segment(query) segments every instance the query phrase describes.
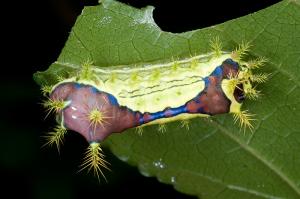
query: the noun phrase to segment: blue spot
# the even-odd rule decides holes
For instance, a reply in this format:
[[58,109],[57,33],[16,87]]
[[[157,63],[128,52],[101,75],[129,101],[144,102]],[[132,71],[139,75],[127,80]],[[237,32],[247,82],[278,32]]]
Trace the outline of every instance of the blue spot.
[[83,86],[82,85],[78,83],[74,83],[74,87],[77,89],[79,89]]
[[183,113],[188,113],[188,110],[186,105],[182,105],[184,106],[183,111]]
[[149,115],[149,120],[151,121],[157,119],[165,117],[164,116],[163,112],[161,111],[159,112],[153,113]]
[[160,112],[150,113],[149,114],[149,121],[151,121],[162,118],[166,118],[165,111],[158,111]]
[[235,70],[238,70],[239,66],[237,62],[234,61],[230,58],[227,59],[223,62],[225,63],[233,66]]
[[216,68],[211,74],[211,76],[221,76],[223,72],[222,68],[219,66],[217,67]]
[[207,77],[203,78],[203,79],[205,83],[205,87],[207,87],[210,83],[209,77]]
[[186,106],[184,105],[181,106],[173,109],[173,116],[183,113],[187,112],[186,111]]
[[99,92],[98,89],[92,86],[91,89],[92,92],[94,93],[98,93]]
[[166,116],[164,112],[165,111],[161,111],[153,114],[153,118],[150,119],[154,119],[165,118]]
[[144,124],[144,122],[143,115],[141,115],[139,119],[139,124],[141,124],[139,125]]
[[[175,108],[169,108],[165,110],[161,113],[162,112],[157,112],[160,113],[160,118],[172,117],[182,113],[185,113],[186,111],[186,107],[187,106],[183,105]],[[168,111],[168,115],[167,113]]]
[[114,105],[118,106],[119,105],[116,98],[112,95],[111,94],[107,94],[110,102],[113,106]]

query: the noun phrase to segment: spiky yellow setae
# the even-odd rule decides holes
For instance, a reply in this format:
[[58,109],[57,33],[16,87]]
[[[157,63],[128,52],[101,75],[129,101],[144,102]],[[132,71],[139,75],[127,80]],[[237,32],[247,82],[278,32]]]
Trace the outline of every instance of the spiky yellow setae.
[[82,164],[80,165],[81,169],[78,171],[81,171],[87,168],[89,172],[90,171],[93,170],[94,175],[98,177],[98,179],[100,179],[99,176],[100,173],[104,178],[106,180],[105,176],[101,168],[106,168],[104,169],[110,170],[107,165],[109,165],[109,163],[103,158],[105,157],[100,146],[100,143],[95,142],[91,142],[86,152],[85,153],[85,157]]
[[88,114],[87,116],[90,123],[90,124],[94,129],[100,125],[101,126],[104,128],[104,123],[109,123],[105,120],[111,117],[105,116],[105,112],[104,111],[100,111],[98,108],[94,108],[96,109],[91,110]]
[[250,76],[250,80],[253,82],[262,83],[266,82],[269,76],[268,74],[262,73],[260,74],[253,74]]
[[89,60],[86,61],[86,62],[82,64],[82,67],[80,72],[79,77],[81,80],[91,80],[93,78],[93,74],[92,67],[93,62]]
[[57,83],[58,82],[60,82],[65,80],[67,78],[63,77],[65,76],[60,75],[56,76]]
[[233,59],[235,59],[237,61],[241,61],[244,57],[249,51],[251,46],[249,42],[242,42],[232,53],[232,55],[231,55]]
[[165,133],[166,131],[166,125],[164,124],[159,124],[158,129],[159,132],[161,133]]
[[[235,92],[234,91],[238,86],[238,85],[242,83],[243,80],[239,78],[237,77],[239,76],[233,76],[231,73],[229,76],[229,80],[226,82],[228,89],[229,92],[231,93]],[[240,89],[242,88],[237,88],[239,89]]]
[[254,88],[247,88],[245,91],[245,97],[251,100],[255,100],[259,98],[261,94],[262,93]]
[[259,57],[259,58],[252,60],[248,61],[247,63],[247,67],[251,69],[254,69],[262,67],[264,65],[266,65],[264,64],[268,61],[267,58],[263,57]]
[[176,61],[174,61],[171,67],[171,71],[176,72],[180,66],[178,62]]
[[220,41],[219,37],[217,37],[213,38],[210,42],[210,46],[216,57],[220,57],[222,53],[222,43]]
[[103,117],[103,113],[98,110],[99,109],[94,109],[89,113],[88,118],[90,121],[92,125],[102,124],[104,120]]
[[190,126],[190,121],[188,120],[181,120],[181,122],[180,127],[183,128],[184,128],[188,131],[190,128],[189,124]]
[[46,118],[49,114],[53,113],[57,113],[62,110],[64,109],[67,104],[68,103],[60,99],[53,99],[49,98],[42,103],[42,104],[44,108],[46,108],[47,113]]
[[195,70],[199,63],[199,60],[197,59],[192,59],[190,66],[190,69]]
[[46,145],[53,146],[51,145],[55,144],[59,153],[60,151],[60,147],[63,142],[64,137],[67,132],[67,129],[65,127],[58,125],[60,126],[56,126],[52,132],[47,133],[46,137],[45,135],[44,137],[45,137],[47,141],[44,146]]
[[41,91],[43,95],[43,96],[47,96],[51,93],[53,86],[49,85],[44,85],[41,87]]
[[135,132],[139,135],[141,136],[143,132],[143,126],[139,126],[135,128]]
[[255,115],[250,113],[246,110],[242,111],[236,112],[233,113],[234,120],[234,123],[239,122],[240,127],[245,130],[245,129],[249,128],[252,132],[253,128],[253,124],[252,126],[251,121],[256,120],[253,118],[254,116]]

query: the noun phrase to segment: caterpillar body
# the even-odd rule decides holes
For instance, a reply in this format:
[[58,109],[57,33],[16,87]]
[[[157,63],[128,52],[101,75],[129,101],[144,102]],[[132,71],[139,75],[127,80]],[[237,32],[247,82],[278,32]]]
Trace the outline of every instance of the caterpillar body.
[[43,105],[51,112],[56,112],[58,125],[54,132],[48,134],[48,144],[57,144],[58,150],[64,135],[68,129],[78,132],[90,143],[85,161],[81,167],[91,167],[96,174],[102,174],[101,167],[108,168],[100,147],[100,143],[113,133],[121,133],[130,128],[156,124],[162,124],[173,121],[180,120],[184,121],[196,117],[205,117],[232,112],[235,121],[239,120],[241,127],[254,128],[251,124],[252,114],[241,110],[242,101],[246,98],[257,98],[259,92],[252,87],[253,82],[263,82],[267,79],[267,75],[263,74],[254,75],[251,70],[264,65],[265,59],[259,58],[248,62],[241,60],[249,48],[249,44],[242,44],[232,52],[221,51],[219,40],[212,45],[213,52],[163,64],[146,64],[140,67],[127,67],[121,66],[105,68],[96,67],[89,63],[84,63],[79,74],[59,82],[53,86],[45,86],[42,90],[50,95]]

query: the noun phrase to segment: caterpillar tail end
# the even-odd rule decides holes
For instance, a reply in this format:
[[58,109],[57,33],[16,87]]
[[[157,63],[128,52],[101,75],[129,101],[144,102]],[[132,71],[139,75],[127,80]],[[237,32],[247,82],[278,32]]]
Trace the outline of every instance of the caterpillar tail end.
[[85,169],[88,169],[88,171],[92,171],[95,176],[97,176],[97,177],[100,182],[100,174],[107,182],[107,180],[102,170],[102,168],[104,168],[110,171],[111,171],[108,166],[111,163],[109,163],[104,159],[105,155],[104,155],[99,142],[91,142],[85,153],[85,159],[84,157],[83,162],[80,166],[80,168],[79,172]]

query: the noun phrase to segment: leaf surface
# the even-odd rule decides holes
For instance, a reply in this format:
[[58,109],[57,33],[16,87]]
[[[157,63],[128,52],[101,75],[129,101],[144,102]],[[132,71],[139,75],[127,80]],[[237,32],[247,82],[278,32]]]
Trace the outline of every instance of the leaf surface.
[[181,128],[179,121],[167,125],[167,132],[163,134],[157,133],[157,126],[145,127],[141,137],[131,129],[120,135],[113,135],[105,143],[117,157],[138,167],[142,174],[149,176],[156,176],[161,182],[173,184],[177,190],[204,198],[300,198],[300,88],[300,0],[283,1],[259,12],[208,28],[177,34],[162,31],[155,23],[152,17],[153,6],[142,9],[137,9],[112,0],[107,0],[97,6],[86,7],[78,18],[58,59],[47,71],[34,73],[34,79],[40,84],[52,84],[56,82],[57,76],[65,77],[69,74],[74,74],[80,70],[82,63],[93,60],[94,65],[104,67],[119,65],[126,65],[133,66],[140,63],[161,61],[187,57],[192,55],[205,53],[209,51],[209,40],[215,36],[219,36],[225,50],[230,51],[243,41],[249,41],[253,46],[249,56],[265,56],[269,61],[261,72],[271,73],[270,79],[258,87],[264,93],[258,101],[248,101],[244,104],[245,108],[256,114],[255,129],[253,133],[248,132],[244,133],[240,132],[238,126],[233,124],[232,117],[228,114],[205,119],[191,119],[189,132]]

